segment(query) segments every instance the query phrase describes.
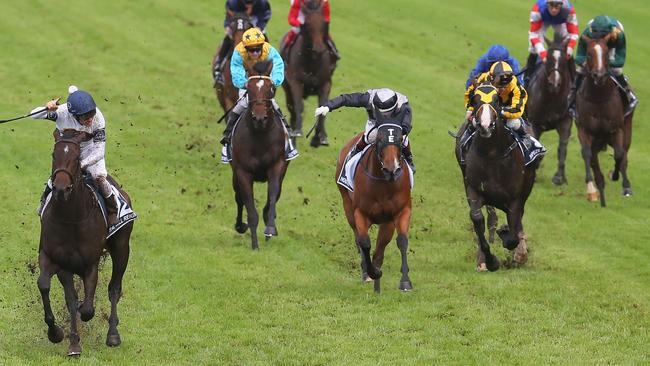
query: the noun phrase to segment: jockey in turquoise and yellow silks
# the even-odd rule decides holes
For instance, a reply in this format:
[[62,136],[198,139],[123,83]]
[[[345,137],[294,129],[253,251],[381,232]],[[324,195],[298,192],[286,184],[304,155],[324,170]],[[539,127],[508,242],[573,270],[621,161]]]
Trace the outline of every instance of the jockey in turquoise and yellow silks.
[[[232,56],[230,65],[233,85],[239,89],[239,99],[228,115],[227,125],[222,138],[220,142],[224,145],[222,151],[222,162],[227,163],[232,159],[229,146],[232,132],[236,122],[240,116],[248,107],[248,100],[245,89],[248,79],[248,75],[247,70],[252,69],[253,65],[260,61],[271,61],[273,66],[270,74],[270,78],[275,88],[280,87],[284,80],[284,62],[275,48],[265,41],[265,37],[262,31],[257,28],[252,28],[244,32],[241,42],[236,46]],[[286,146],[288,146],[286,153],[286,161],[292,160],[299,155],[288,136],[289,126],[281,111],[279,106],[273,97],[271,101],[276,113],[282,120],[287,138]]]
[[501,108],[499,114],[510,129],[521,135],[526,146],[530,148],[534,145],[543,146],[535,138],[529,135],[525,129],[525,123],[523,117],[528,96],[526,91],[514,74],[512,67],[506,61],[498,61],[491,66],[489,71],[480,75],[475,83],[470,84],[465,93],[464,99],[467,110],[466,119],[469,123],[473,118],[473,108],[471,101],[476,86],[485,81],[489,81],[497,89],[500,101]]

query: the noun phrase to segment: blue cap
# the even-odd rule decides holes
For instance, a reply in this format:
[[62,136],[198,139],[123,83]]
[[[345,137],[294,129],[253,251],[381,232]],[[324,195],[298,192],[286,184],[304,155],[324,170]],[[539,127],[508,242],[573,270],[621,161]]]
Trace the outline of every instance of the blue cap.
[[69,95],[67,102],[67,107],[69,112],[74,115],[77,116],[85,114],[95,110],[96,106],[95,102],[90,94],[82,90],[78,90]]

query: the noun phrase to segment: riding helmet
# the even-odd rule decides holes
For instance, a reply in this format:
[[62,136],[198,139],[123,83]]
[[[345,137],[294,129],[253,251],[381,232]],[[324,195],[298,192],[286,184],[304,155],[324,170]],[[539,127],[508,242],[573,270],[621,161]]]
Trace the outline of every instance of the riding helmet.
[[244,33],[242,37],[242,42],[245,48],[249,47],[261,45],[265,43],[265,36],[259,28],[254,27],[247,30]]
[[513,75],[513,71],[511,67],[507,62],[503,61],[498,61],[491,66],[490,71],[490,75],[496,86],[504,86],[508,84],[512,79]]
[[372,103],[375,108],[382,114],[386,114],[392,111],[396,108],[398,99],[397,94],[392,90],[387,88],[383,88],[377,90],[373,98]]
[[68,110],[72,115],[79,116],[93,111],[97,108],[94,100],[90,94],[84,91],[80,90],[76,90],[68,96],[67,102],[67,106]]

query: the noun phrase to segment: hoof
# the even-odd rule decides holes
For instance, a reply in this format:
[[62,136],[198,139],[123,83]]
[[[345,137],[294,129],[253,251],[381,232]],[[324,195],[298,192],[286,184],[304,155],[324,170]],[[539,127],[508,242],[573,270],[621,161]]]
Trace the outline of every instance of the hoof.
[[633,193],[631,189],[632,188],[623,188],[622,195],[625,197],[629,197],[633,195]]
[[500,263],[496,256],[492,255],[491,255],[487,258],[486,265],[487,269],[491,272],[497,271],[499,268],[500,267]]
[[588,193],[587,196],[587,200],[590,202],[595,202],[599,201],[599,195],[596,191],[595,193]]
[[405,280],[407,281],[400,281],[398,288],[402,291],[408,291],[412,290],[412,284],[410,280]]
[[329,143],[327,138],[325,137],[326,138],[321,138],[320,141],[320,145],[323,146],[329,146]]
[[511,237],[508,227],[504,225],[503,227],[497,230],[497,234],[498,234],[503,243],[504,248],[505,248],[509,250],[513,250],[518,246],[519,242],[518,238],[515,238]]
[[487,272],[488,270],[486,264],[487,263],[481,263],[476,267],[477,272]]
[[362,272],[361,277],[361,283],[363,284],[368,283],[373,281],[369,276],[367,272]]
[[298,129],[297,130],[293,130],[290,134],[290,137],[301,137],[303,135],[302,130]]
[[242,223],[240,224],[235,224],[235,229],[238,233],[242,234],[246,232],[248,228],[248,227],[247,223]]
[[265,229],[264,234],[267,238],[267,241],[270,237],[274,236],[278,236],[277,229],[274,227],[267,226]]
[[318,138],[314,137],[315,138],[312,138],[310,142],[310,146],[316,148],[320,146],[320,140]]
[[564,185],[562,184],[567,184],[567,181],[565,176],[557,173],[552,177],[552,183],[557,186]]
[[376,270],[374,274],[374,275],[371,273],[369,273],[369,277],[374,280],[377,280],[381,278],[382,276],[382,271],[380,270]]
[[77,357],[81,355],[81,347],[78,343],[77,345],[70,345],[67,356]]
[[88,309],[84,309],[82,305],[79,310],[80,317],[82,321],[87,322],[91,320],[94,317],[95,313],[94,309],[92,308]]
[[109,335],[111,334],[107,335],[106,344],[107,346],[112,347],[116,347],[120,345],[121,343],[121,339],[119,335],[120,334]]
[[58,343],[62,341],[64,337],[64,333],[63,329],[59,326],[55,326],[51,328],[48,328],[48,333],[47,333],[49,341],[53,343]]

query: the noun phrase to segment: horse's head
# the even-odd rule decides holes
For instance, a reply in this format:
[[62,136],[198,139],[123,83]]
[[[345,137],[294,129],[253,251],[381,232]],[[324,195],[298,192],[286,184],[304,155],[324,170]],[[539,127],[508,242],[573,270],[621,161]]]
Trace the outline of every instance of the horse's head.
[[375,149],[383,174],[387,180],[395,181],[401,176],[402,172],[401,164],[402,144],[402,130],[400,124],[390,123],[383,123],[377,127],[375,141]]
[[585,35],[581,37],[587,43],[586,50],[586,64],[588,72],[597,85],[602,85],[607,81],[608,75],[609,49],[607,44],[612,34],[609,34],[601,38],[591,38]]
[[498,116],[497,110],[499,102],[499,97],[497,89],[489,82],[483,82],[476,87],[471,98],[471,105],[474,109],[474,115],[472,119],[473,127],[478,130],[480,137],[489,138],[496,127]]
[[307,46],[315,52],[318,53],[323,53],[327,51],[327,48],[324,41],[327,34],[327,25],[323,13],[324,0],[302,0],[301,9],[305,18],[302,26],[302,32],[307,40]]
[[570,60],[567,57],[566,49],[569,38],[562,37],[559,33],[556,33],[553,42],[546,42],[549,44],[547,56],[544,65],[544,72],[549,90],[554,93],[558,93],[561,89],[562,85],[568,85],[569,73],[569,64]]
[[249,109],[253,122],[259,127],[264,127],[269,119],[273,116],[273,110],[272,99],[274,98],[275,88],[271,79],[270,74],[273,66],[270,60],[257,62],[249,73],[250,76],[247,81],[246,88],[248,95]]
[[81,152],[80,143],[91,139],[93,136],[87,133],[74,130],[65,130],[63,131],[55,130],[54,135],[55,141],[53,153],[51,181],[53,186],[53,197],[56,199],[61,198],[68,200],[73,189],[75,183],[77,183],[81,176],[81,170],[79,158]]
[[234,45],[240,44],[244,32],[249,29],[253,26],[251,22],[250,17],[245,13],[229,13],[229,20],[227,28],[228,28],[227,32],[231,35]]

